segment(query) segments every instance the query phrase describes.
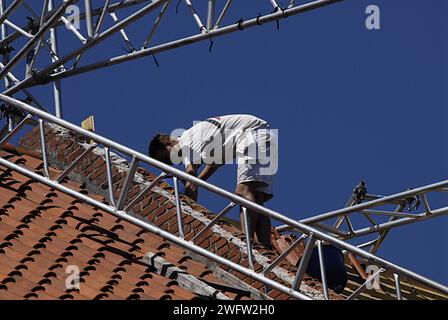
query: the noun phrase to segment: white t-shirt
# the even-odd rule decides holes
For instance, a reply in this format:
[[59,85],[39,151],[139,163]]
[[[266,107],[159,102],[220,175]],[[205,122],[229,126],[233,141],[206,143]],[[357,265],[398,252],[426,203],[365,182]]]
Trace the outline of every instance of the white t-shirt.
[[231,163],[236,156],[238,152],[243,152],[242,146],[250,144],[247,140],[252,138],[253,135],[247,133],[255,129],[270,127],[267,122],[261,119],[251,115],[238,115],[229,115],[210,118],[197,123],[189,129],[183,132],[179,139],[179,146],[182,151],[182,163],[186,166],[192,163],[197,164],[205,163],[206,164],[220,164]]

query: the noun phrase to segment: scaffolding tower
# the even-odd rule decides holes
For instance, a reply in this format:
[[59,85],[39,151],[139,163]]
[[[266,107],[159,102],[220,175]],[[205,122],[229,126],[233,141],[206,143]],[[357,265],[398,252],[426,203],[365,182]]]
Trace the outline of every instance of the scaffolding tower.
[[[215,38],[268,23],[278,23],[282,19],[342,1],[338,0],[320,0],[297,3],[293,0],[284,5],[275,0],[259,1],[253,5],[252,17],[245,20],[240,17],[241,2],[208,0],[195,3],[189,0],[180,0],[177,5],[170,0],[125,0],[114,2],[110,0],[74,0],[10,1],[0,0],[0,21],[1,29],[0,52],[4,60],[0,65],[0,77],[4,84],[0,99],[3,103],[2,114],[7,121],[0,134],[0,149],[27,124],[39,125],[44,166],[43,175],[0,157],[0,164],[79,199],[201,255],[298,299],[311,299],[299,289],[314,248],[318,251],[325,298],[329,298],[324,259],[322,248],[324,244],[331,244],[343,250],[348,256],[360,258],[378,266],[379,270],[358,287],[347,299],[355,299],[378,274],[387,271],[393,273],[397,300],[402,298],[401,279],[406,278],[448,295],[447,287],[377,256],[378,250],[391,230],[398,227],[442,216],[448,214],[448,206],[435,207],[430,204],[429,194],[448,192],[448,180],[386,196],[370,194],[364,181],[355,187],[346,207],[298,221],[254,203],[209,183],[166,165],[127,147],[64,120],[61,85],[63,79],[151,55],[157,64],[157,54],[201,41],[209,41],[211,50]],[[195,241],[237,205],[241,205],[245,217],[247,209],[266,215],[282,224],[276,228],[278,232],[298,233],[297,240],[282,254],[261,272],[254,271],[251,239],[246,231],[246,248],[250,267],[244,267],[199,247]],[[112,184],[110,157],[111,150],[127,155],[131,160],[126,179],[117,200],[110,188],[109,204],[102,203],[63,184],[62,181],[93,148],[103,148],[107,163],[109,188]],[[191,241],[184,240],[182,224],[182,203],[177,185],[180,179],[191,182],[228,201],[228,205]],[[171,178],[174,185],[179,231],[174,235],[129,214],[133,205],[160,182]],[[95,142],[57,177],[51,177],[44,131],[46,123],[56,125]],[[301,243],[305,248],[293,282],[288,286],[271,279],[268,274]],[[192,17],[191,26],[178,26],[178,38],[169,40],[164,32],[166,12],[183,3]],[[137,195],[131,198],[128,193],[138,166],[142,162],[162,171],[156,180],[151,182]],[[54,97],[54,115],[29,91],[34,87],[43,85],[51,87]],[[126,54],[119,54],[118,46],[109,46],[108,57],[97,59],[97,45],[108,40],[116,42],[118,34],[120,43],[125,46]],[[139,39],[130,32],[131,26],[139,23],[148,31],[145,39]],[[66,44],[76,41],[76,48],[59,46],[58,37]],[[79,24],[85,24],[88,33],[82,34]]]

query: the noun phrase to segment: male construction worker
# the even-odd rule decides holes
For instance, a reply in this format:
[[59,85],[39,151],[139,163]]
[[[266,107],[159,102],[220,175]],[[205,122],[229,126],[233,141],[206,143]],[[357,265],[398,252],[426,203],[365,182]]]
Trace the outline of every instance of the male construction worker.
[[[170,165],[184,163],[186,172],[206,181],[221,165],[231,163],[236,159],[237,167],[237,179],[236,194],[256,203],[262,205],[273,197],[272,187],[277,168],[277,136],[266,121],[251,115],[241,115],[237,114],[209,118],[197,123],[177,137],[165,134],[157,134],[149,144],[149,156]],[[271,222],[269,217],[247,209],[250,237],[256,235],[258,242],[267,246],[271,246]],[[187,181],[185,185],[185,194],[196,201],[199,193],[196,185]],[[244,233],[243,219],[241,219],[242,229]],[[203,168],[199,174],[198,170],[203,164]]]

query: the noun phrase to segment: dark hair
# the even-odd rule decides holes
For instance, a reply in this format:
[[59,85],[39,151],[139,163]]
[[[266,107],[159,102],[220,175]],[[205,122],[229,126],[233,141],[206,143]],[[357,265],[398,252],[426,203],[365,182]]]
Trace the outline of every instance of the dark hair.
[[161,133],[155,135],[149,144],[148,153],[149,156],[158,160],[157,157],[160,153],[161,151],[165,150],[168,145],[169,145],[171,141],[171,137],[167,134]]

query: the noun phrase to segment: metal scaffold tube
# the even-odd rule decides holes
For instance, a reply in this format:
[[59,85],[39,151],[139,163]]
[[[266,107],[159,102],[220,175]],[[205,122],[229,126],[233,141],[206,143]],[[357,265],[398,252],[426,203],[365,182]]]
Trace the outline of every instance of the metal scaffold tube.
[[238,23],[225,27],[212,30],[206,33],[203,33],[144,49],[124,55],[111,58],[101,62],[90,64],[73,70],[69,70],[49,76],[52,81],[78,75],[84,73],[108,67],[163,52],[213,38],[226,35],[244,29],[254,27],[259,25],[301,13],[327,5],[342,1],[344,0],[319,0],[304,5],[281,11]]
[[[2,24],[18,7],[23,1],[24,0],[14,0],[13,3],[10,4],[9,7],[4,10],[2,9],[2,11],[0,14],[0,24]],[[3,9],[4,7],[4,0],[2,0],[2,7]]]
[[[62,99],[61,84],[60,80],[58,80],[53,83],[54,100],[55,106],[55,114],[58,118],[62,118],[63,117],[62,106]],[[54,54],[54,55],[58,56],[59,53],[58,46],[57,32],[56,28],[51,28],[50,31],[50,37],[51,49]],[[53,2],[55,1],[53,0],[49,0],[48,3],[48,11],[52,11],[54,6]],[[52,61],[53,63],[58,60],[53,56],[52,57]]]
[[[28,52],[35,43],[41,39],[41,38],[60,18],[65,12],[67,7],[72,4],[76,0],[67,0],[57,10],[51,17],[37,32],[21,49],[5,66],[0,72],[0,79],[5,77],[8,72],[17,65],[20,61]],[[59,67],[62,63],[58,65]],[[51,70],[54,70],[57,66],[56,67]]]
[[[245,29],[258,26],[267,23],[290,17],[295,15],[343,1],[344,0],[318,0],[282,10],[278,10],[272,13],[264,15],[258,17],[219,28],[214,28],[206,32],[201,32],[195,35],[146,48],[124,55],[111,58],[107,60],[63,71],[58,73],[52,74],[53,70],[95,46],[123,28],[167,2],[169,0],[155,0],[155,1],[129,16],[92,39],[77,49],[63,57],[58,61],[43,69],[37,72],[34,77],[29,77],[4,92],[4,94],[9,95],[16,93],[20,90],[37,84],[35,78],[45,78],[49,81],[53,81],[69,77],[83,73],[107,67],[170,50],[198,42],[226,35]],[[206,29],[202,24],[201,20],[194,19],[201,25],[202,29]],[[189,6],[196,18],[197,13]]]

